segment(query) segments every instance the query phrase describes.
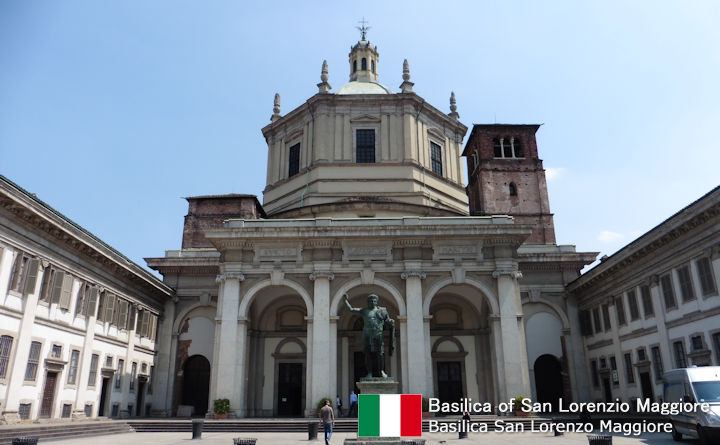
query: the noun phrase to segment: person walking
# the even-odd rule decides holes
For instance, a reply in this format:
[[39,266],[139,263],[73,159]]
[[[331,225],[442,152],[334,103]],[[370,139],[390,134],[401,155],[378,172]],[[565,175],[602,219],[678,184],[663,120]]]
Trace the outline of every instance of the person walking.
[[337,396],[336,394],[336,407],[338,411],[338,417],[342,417],[343,412],[342,411],[342,401],[338,394]]
[[350,407],[348,415],[348,417],[357,417],[358,399],[358,398],[354,391],[352,391],[350,397]]
[[325,441],[325,445],[329,445],[329,441],[332,435],[332,430],[334,422],[334,413],[329,399],[325,399],[325,406],[322,407],[319,413],[319,416],[323,425],[324,435]]

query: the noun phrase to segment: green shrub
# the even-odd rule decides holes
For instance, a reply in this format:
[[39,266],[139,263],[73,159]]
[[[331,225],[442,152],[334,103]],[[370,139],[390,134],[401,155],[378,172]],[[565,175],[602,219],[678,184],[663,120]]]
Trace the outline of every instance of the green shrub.
[[214,400],[213,407],[213,412],[216,414],[228,414],[230,410],[230,403],[229,399],[225,398],[221,399],[218,399]]
[[517,395],[513,398],[512,403],[512,410],[515,412],[519,412],[523,411],[522,406],[523,399],[524,400],[528,398],[522,395]]

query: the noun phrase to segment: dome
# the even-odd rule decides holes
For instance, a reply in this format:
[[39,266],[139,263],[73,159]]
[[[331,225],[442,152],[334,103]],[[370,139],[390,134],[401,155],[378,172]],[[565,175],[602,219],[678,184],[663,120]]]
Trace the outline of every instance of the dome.
[[334,94],[341,95],[366,94],[394,94],[389,88],[376,82],[358,81],[352,81],[347,83],[338,89]]

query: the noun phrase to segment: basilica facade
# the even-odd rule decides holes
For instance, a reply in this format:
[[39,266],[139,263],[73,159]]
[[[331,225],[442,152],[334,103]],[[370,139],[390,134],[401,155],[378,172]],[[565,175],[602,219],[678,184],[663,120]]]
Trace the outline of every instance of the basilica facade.
[[[414,92],[408,63],[398,64],[398,91],[384,86],[378,79],[379,52],[364,36],[348,53],[349,81],[335,91],[331,88],[327,63],[322,66],[318,93],[284,115],[277,94],[270,123],[262,129],[268,148],[267,178],[262,205],[255,196],[239,194],[191,197],[183,231],[182,248],[145,261],[175,290],[175,298],[166,302],[159,327],[153,406],[155,415],[172,415],[189,407],[198,415],[211,411],[211,400],[228,397],[236,417],[310,415],[321,398],[339,396],[345,401],[365,371],[361,340],[362,318],[345,310],[341,296],[347,293],[354,308],[365,306],[367,294],[376,294],[396,322],[396,354],[386,357],[385,369],[399,382],[401,391],[454,401],[461,397],[498,403],[517,395],[531,395],[536,400],[587,399],[587,374],[576,306],[567,298],[566,287],[597,254],[576,252],[574,246],[556,245],[544,173],[534,137],[539,125],[475,125],[464,148],[461,144],[469,128],[461,123],[454,94],[450,94],[450,112],[441,111]],[[470,180],[465,181],[461,161],[464,155]]]

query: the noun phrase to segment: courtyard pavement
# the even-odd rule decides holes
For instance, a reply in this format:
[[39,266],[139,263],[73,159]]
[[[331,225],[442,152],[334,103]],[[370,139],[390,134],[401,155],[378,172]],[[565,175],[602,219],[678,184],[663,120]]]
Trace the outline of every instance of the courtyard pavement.
[[[191,445],[232,445],[234,437],[257,438],[257,445],[284,445],[289,444],[322,445],[322,433],[319,440],[308,441],[306,435],[297,433],[203,433],[202,439],[193,441],[189,432],[187,433],[133,433],[83,438],[78,438],[47,442],[56,445],[172,445],[180,444]],[[470,433],[468,439],[458,440],[457,434],[441,433],[426,433],[422,436],[428,445],[452,444],[461,445],[480,444],[487,445],[502,444],[535,445],[588,445],[586,434],[568,433],[555,438],[552,434],[536,433],[490,433]],[[676,444],[668,434],[647,434],[640,436],[631,436],[613,435],[612,445],[647,445]],[[342,445],[344,438],[356,437],[354,433],[337,433],[332,435],[331,444]],[[681,442],[690,445],[699,445],[699,440],[687,439]]]

